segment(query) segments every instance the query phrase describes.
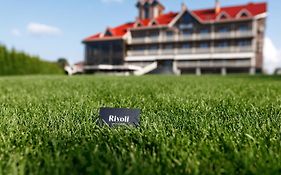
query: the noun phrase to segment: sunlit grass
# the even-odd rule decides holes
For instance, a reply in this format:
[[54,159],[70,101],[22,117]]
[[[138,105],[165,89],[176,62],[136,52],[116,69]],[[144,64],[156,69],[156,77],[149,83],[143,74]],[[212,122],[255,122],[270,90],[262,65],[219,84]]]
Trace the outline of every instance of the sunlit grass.
[[[0,77],[0,174],[143,174],[147,175],[154,174],[281,174],[281,77],[268,77],[232,76],[228,77],[214,76],[197,77],[193,76],[154,76],[132,77],[85,76],[79,77],[49,76],[29,76],[25,77]],[[140,108],[142,111],[140,128],[120,128],[114,129],[97,127],[95,122],[97,118],[100,107],[117,107]]]

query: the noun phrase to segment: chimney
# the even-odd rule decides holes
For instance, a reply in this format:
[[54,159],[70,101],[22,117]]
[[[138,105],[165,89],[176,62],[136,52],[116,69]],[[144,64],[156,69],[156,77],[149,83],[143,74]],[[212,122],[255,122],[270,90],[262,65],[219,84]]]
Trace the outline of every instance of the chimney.
[[220,13],[221,9],[220,2],[219,0],[216,0],[215,10],[215,14],[216,14]]
[[187,9],[187,7],[185,3],[183,1],[181,5],[181,10],[184,11],[188,10]]

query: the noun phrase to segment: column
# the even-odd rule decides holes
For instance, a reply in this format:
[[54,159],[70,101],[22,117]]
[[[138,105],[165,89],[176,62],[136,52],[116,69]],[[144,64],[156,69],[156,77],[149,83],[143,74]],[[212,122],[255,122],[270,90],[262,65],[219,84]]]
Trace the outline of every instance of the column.
[[196,70],[196,74],[197,76],[201,76],[203,74],[201,72],[201,68],[197,67]]
[[222,76],[228,75],[227,74],[227,70],[224,66],[221,70],[221,72]]
[[256,68],[255,67],[251,67],[249,71],[250,76],[251,75],[255,75],[256,73]]

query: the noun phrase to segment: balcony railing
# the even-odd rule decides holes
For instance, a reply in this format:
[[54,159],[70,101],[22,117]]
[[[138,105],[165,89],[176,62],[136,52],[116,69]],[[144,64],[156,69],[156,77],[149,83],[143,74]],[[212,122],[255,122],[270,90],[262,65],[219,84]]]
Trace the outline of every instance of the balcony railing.
[[236,60],[220,60],[222,61],[216,60],[218,61],[191,61],[177,62],[177,66],[183,68],[187,68],[204,67],[204,68],[211,67],[249,67],[251,64],[250,60],[242,60],[244,61]]
[[196,53],[211,53],[211,48],[196,48],[195,54]]
[[252,37],[255,35],[254,34],[252,30],[248,30],[250,31],[239,31],[219,32],[215,33],[195,34],[195,33],[188,35],[184,34],[172,35],[167,35],[162,37],[158,36],[149,36],[141,38],[132,38],[132,39],[131,43],[136,44],[143,43],[160,42],[164,42],[183,41],[201,40],[216,39],[224,39],[235,38]]
[[164,54],[174,54],[175,53],[175,49],[162,49],[161,53]]
[[235,33],[235,37],[250,37],[254,35],[252,30],[248,30],[250,31],[238,31]]
[[140,43],[145,43],[146,41],[146,37],[142,37],[144,38],[133,38],[132,41],[133,44]]
[[180,48],[182,49],[178,49],[178,54],[191,54],[192,53],[192,49],[190,48],[186,48],[188,49]]
[[222,38],[229,38],[233,37],[235,33],[233,32],[218,32],[216,33],[215,34],[215,38],[221,39]]
[[165,49],[160,49],[142,50],[131,50],[127,52],[127,55],[130,56],[157,55],[162,55],[181,54],[199,54],[218,53],[226,53],[224,54],[232,53],[236,53],[253,52],[253,48],[250,46],[241,47],[235,46],[237,47],[227,47],[219,48],[221,47],[207,48],[183,48],[173,49],[169,48]]
[[175,41],[176,39],[176,35],[168,35],[164,37],[164,41]]
[[149,42],[158,42],[160,38],[159,36],[154,36],[152,37],[148,37],[147,40]]
[[127,54],[129,56],[140,56],[145,55],[145,51],[144,50],[140,51],[142,50],[138,51],[134,50],[135,51],[128,51]]
[[252,52],[253,51],[253,47],[249,46],[241,47],[243,46],[239,47],[235,47],[234,49],[234,52]]
[[196,34],[196,39],[197,39],[201,40],[200,39],[206,40],[204,39],[211,39],[212,36],[211,33],[205,33],[203,34]]
[[157,49],[153,50],[148,50],[147,53],[149,55],[158,55],[159,50]]
[[214,52],[217,53],[227,53],[232,52],[234,51],[230,48],[232,47],[216,47],[215,49],[214,47]]

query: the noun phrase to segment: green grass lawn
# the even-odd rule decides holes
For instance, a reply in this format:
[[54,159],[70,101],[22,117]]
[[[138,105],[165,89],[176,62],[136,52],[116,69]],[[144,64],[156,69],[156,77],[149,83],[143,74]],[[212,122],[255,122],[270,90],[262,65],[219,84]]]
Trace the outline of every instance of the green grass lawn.
[[[204,76],[200,77],[190,76],[154,76],[132,77],[90,76],[73,77],[59,76],[28,76],[24,77],[0,77],[0,174],[46,174],[50,175],[61,174],[142,174],[146,175],[167,174],[281,174],[281,78],[259,76],[255,77],[245,76]],[[101,128],[95,124],[100,107],[119,107],[138,108],[142,109],[141,122],[141,128]]]

